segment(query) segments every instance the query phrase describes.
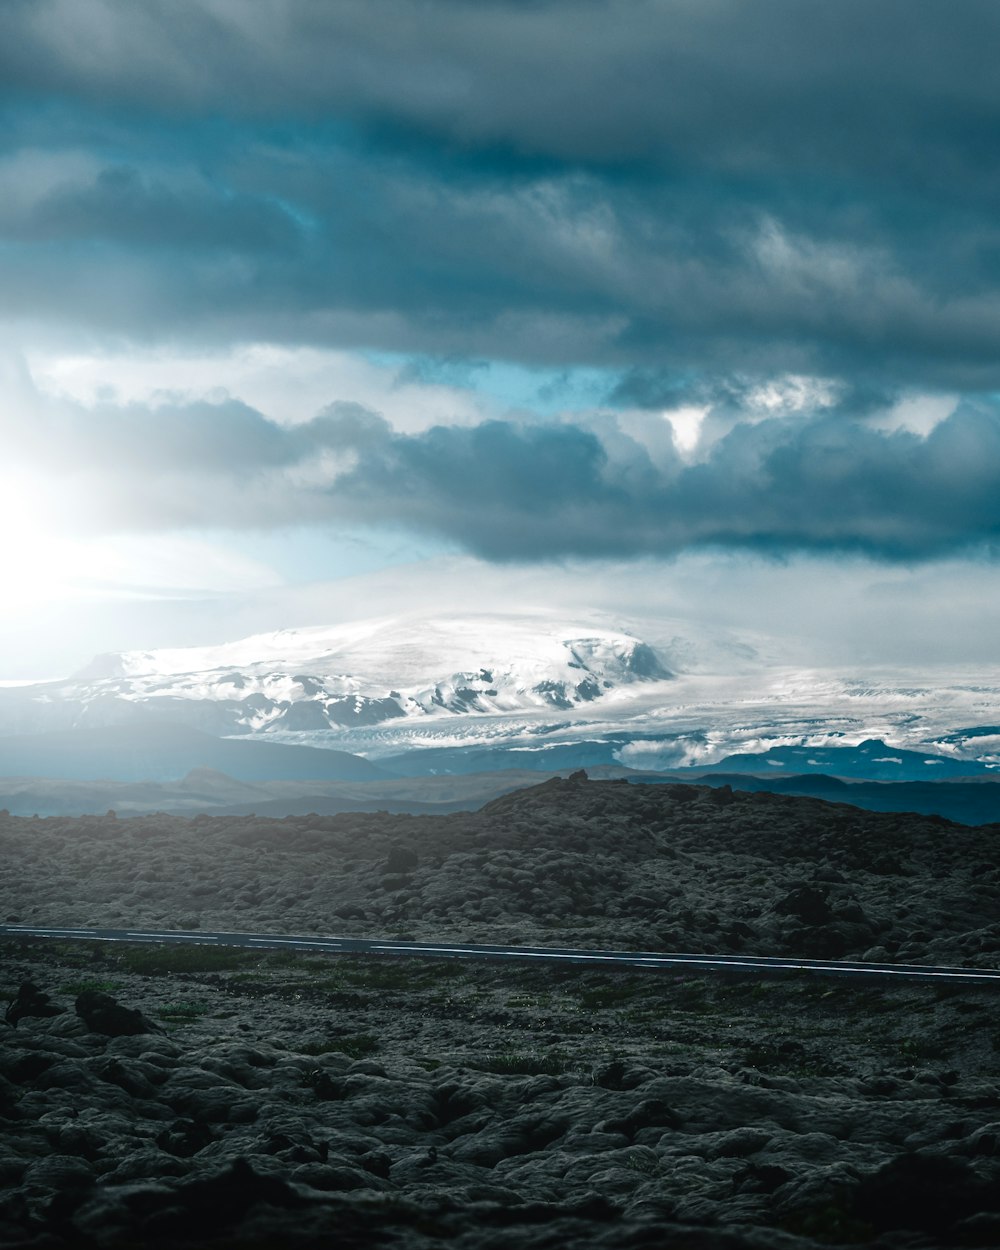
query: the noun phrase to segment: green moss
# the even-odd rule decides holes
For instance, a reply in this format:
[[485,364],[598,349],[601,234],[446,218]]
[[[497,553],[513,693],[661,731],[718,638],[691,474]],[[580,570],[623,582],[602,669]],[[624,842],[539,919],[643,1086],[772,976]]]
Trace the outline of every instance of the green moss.
[[509,1009],[530,1009],[549,1008],[551,1004],[551,996],[546,994],[516,993],[507,998],[505,1006]]
[[949,1052],[947,1047],[942,1043],[931,1038],[917,1037],[908,1037],[899,1040],[898,1047],[900,1056],[907,1061],[920,1060],[938,1060],[947,1058]]
[[628,1156],[625,1161],[625,1165],[630,1169],[650,1177],[663,1175],[665,1170],[661,1161],[636,1152]]
[[190,1022],[208,1013],[211,1009],[206,1005],[185,1001],[165,1005],[157,1010],[156,1014],[161,1020],[180,1022]]
[[307,1050],[303,1052],[321,1054],[338,1052],[354,1059],[363,1058],[377,1051],[380,1045],[377,1038],[368,1034],[357,1034],[331,1039],[329,1044],[313,1052]]
[[257,965],[260,957],[257,952],[242,950],[237,948],[206,945],[137,946],[123,948],[118,955],[120,965],[131,972],[143,975],[161,975],[173,973],[194,973],[228,971]]
[[119,982],[101,979],[83,979],[76,981],[66,982],[57,987],[59,993],[70,995],[75,997],[85,992],[90,991],[114,994],[122,987]]
[[560,1075],[566,1071],[568,1066],[568,1058],[563,1051],[551,1051],[544,1055],[512,1051],[504,1051],[478,1059],[465,1061],[469,1067],[499,1075],[522,1075],[526,1076],[547,1075]]
[[589,1010],[602,1010],[614,1008],[633,1001],[638,994],[648,990],[645,986],[637,986],[633,981],[623,984],[608,984],[579,989],[576,996],[582,1008]]

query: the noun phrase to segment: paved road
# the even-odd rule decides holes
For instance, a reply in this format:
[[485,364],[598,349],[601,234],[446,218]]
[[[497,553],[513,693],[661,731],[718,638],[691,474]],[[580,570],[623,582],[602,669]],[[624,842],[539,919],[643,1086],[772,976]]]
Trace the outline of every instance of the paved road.
[[806,971],[817,975],[903,982],[961,983],[1000,986],[1000,971],[923,965],[882,964],[744,955],[720,955],[469,944],[405,942],[337,936],[311,937],[205,931],[175,931],[154,929],[48,928],[23,925],[0,925],[0,937],[145,943],[177,943],[267,949],[283,949],[332,954],[435,957],[627,966],[676,972],[735,973],[762,976]]

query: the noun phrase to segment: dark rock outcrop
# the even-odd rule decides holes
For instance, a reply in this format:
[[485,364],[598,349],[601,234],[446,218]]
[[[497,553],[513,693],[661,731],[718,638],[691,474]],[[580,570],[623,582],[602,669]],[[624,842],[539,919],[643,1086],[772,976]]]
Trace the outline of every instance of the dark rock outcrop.
[[24,982],[19,987],[17,994],[5,1011],[5,1021],[15,1028],[21,1019],[29,1017],[43,1018],[52,1017],[63,1013],[66,1009],[51,1003],[49,996],[31,982]]
[[86,990],[77,996],[75,1003],[76,1013],[91,1031],[114,1037],[124,1037],[150,1033],[164,1033],[163,1029],[147,1019],[139,1010],[125,1007],[109,994],[100,991]]

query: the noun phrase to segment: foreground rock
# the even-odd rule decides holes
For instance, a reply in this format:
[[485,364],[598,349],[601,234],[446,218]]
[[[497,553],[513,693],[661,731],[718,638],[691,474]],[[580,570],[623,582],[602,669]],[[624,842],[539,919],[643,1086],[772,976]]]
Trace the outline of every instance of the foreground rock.
[[147,1019],[139,1010],[124,1006],[109,994],[94,990],[85,990],[75,999],[75,1011],[89,1030],[112,1037],[126,1037],[152,1033],[163,1033],[162,1029]]
[[4,1019],[11,1027],[16,1027],[20,1020],[32,1017],[37,1018],[46,1018],[61,1014],[65,1009],[52,1003],[49,997],[30,981],[26,981],[19,986],[16,995],[6,1008]]
[[[709,980],[668,974],[266,954],[208,946],[169,947],[0,940],[0,999],[10,1005],[0,1032],[0,1245],[46,1250],[124,1250],[128,1247],[395,1247],[753,1250],[849,1245],[901,1250],[1000,1245],[1000,1085],[995,990],[859,985],[834,980]],[[617,947],[729,951],[995,965],[1000,954],[999,832],[802,800],[677,785],[638,787],[573,778],[500,799],[479,812],[444,818],[385,817],[0,821],[0,913],[15,923],[203,927]]]
[[0,1030],[0,1244],[54,1250],[75,1248],[388,1246],[419,1250],[435,1247],[684,1247],[688,1250],[796,1250],[833,1244],[893,1248],[1000,1245],[1000,1087],[996,1064],[995,994],[984,990],[885,989],[816,980],[732,982],[570,968],[546,970],[234,953],[233,971],[168,971],[178,949],[55,947],[27,942],[0,944],[7,994],[27,979],[61,1006],[86,993],[120,999],[168,1031],[115,1036],[93,1030],[73,1011]]

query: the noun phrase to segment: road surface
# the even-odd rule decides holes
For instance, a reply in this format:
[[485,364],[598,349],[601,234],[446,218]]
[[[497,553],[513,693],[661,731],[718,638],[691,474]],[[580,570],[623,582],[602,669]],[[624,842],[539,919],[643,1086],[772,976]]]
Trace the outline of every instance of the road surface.
[[478,959],[521,962],[589,964],[610,967],[630,967],[679,973],[725,973],[763,976],[783,975],[796,972],[893,982],[956,983],[1000,986],[1000,970],[801,959],[796,957],[647,952],[471,944],[411,942],[332,936],[312,937],[212,931],[176,931],[151,928],[123,929],[93,928],[53,928],[19,925],[0,925],[0,937],[139,943],[172,943],[296,951],[327,954]]

